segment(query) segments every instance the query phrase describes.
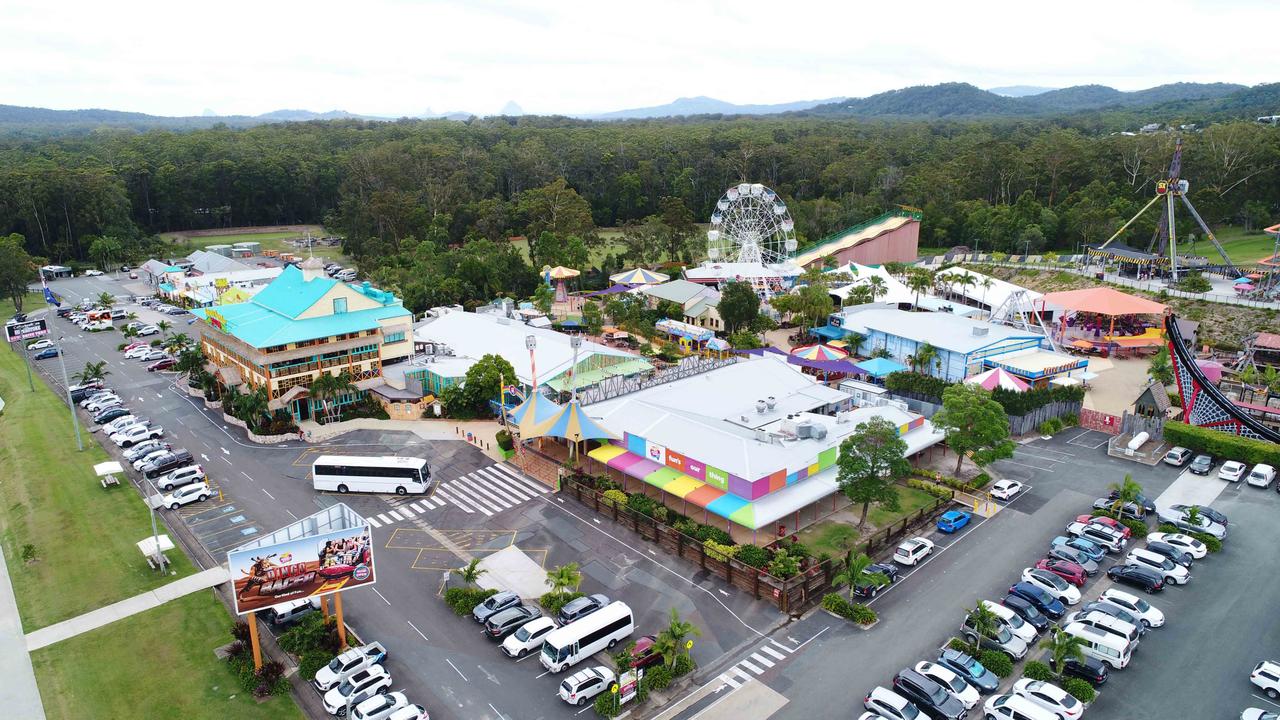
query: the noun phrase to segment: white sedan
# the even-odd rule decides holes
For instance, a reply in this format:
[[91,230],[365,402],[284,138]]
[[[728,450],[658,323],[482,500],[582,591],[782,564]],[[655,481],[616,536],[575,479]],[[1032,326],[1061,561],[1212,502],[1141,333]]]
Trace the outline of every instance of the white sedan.
[[1165,617],[1161,611],[1150,604],[1145,600],[1137,596],[1114,587],[1102,592],[1101,599],[1124,608],[1137,617],[1148,627],[1155,628],[1163,626],[1165,622]]
[[125,359],[140,359],[154,351],[154,349],[148,345],[144,345],[126,351],[124,355]]
[[1004,500],[1010,500],[1023,490],[1024,486],[1022,483],[1012,480],[1000,480],[991,487],[990,494],[994,497]]
[[1078,588],[1068,583],[1056,574],[1049,571],[1035,568],[1024,568],[1021,577],[1022,581],[1035,585],[1067,605],[1074,605],[1079,603],[1081,599],[1081,594]]
[[522,658],[529,653],[540,649],[547,634],[557,627],[552,619],[547,617],[541,617],[530,621],[521,626],[512,634],[505,639],[501,647],[502,651],[510,658]]
[[978,689],[961,678],[948,668],[941,665],[927,661],[921,661],[916,664],[914,669],[921,674],[942,685],[943,689],[962,703],[967,710],[972,710],[981,698]]
[[159,506],[175,510],[184,505],[194,502],[201,502],[212,496],[212,490],[206,482],[199,482],[179,488],[173,492],[162,496],[159,501]]
[[1243,463],[1236,461],[1226,461],[1220,469],[1217,478],[1231,482],[1239,482],[1246,472],[1247,466]]
[[1201,559],[1205,557],[1208,551],[1204,543],[1188,535],[1181,533],[1166,533],[1158,532],[1147,535],[1146,540],[1150,542],[1163,542],[1190,554],[1193,559]]
[[1051,683],[1024,678],[1016,683],[1013,688],[1013,694],[1026,698],[1035,704],[1052,712],[1064,720],[1075,720],[1082,715],[1084,707],[1080,701],[1062,689]]
[[26,350],[32,352],[42,350],[54,347],[52,340],[46,339],[42,339],[27,345]]
[[148,425],[140,424],[123,429],[109,437],[118,447],[128,448],[140,442],[159,439],[163,437],[163,429],[159,427],[152,427]]
[[102,276],[103,272],[99,270],[93,269],[89,269],[84,272],[83,276],[89,277]]

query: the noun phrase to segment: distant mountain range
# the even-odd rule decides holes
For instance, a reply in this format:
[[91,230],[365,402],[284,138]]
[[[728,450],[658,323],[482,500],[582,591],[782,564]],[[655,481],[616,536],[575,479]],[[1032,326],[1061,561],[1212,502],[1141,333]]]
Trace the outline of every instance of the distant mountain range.
[[[1030,86],[1012,86],[983,90],[967,83],[947,83],[938,85],[909,87],[860,98],[841,98],[773,104],[736,104],[704,96],[677,99],[669,104],[576,116],[580,119],[611,121],[726,115],[787,115],[827,117],[946,118],[983,117],[1031,117],[1111,111],[1150,111],[1164,117],[1241,117],[1280,114],[1280,83],[1252,86],[1224,83],[1175,83],[1127,93],[1103,85],[1086,85],[1055,89]],[[169,117],[103,109],[63,110],[0,105],[0,131],[21,132],[28,127],[74,131],[103,126],[135,128],[196,129],[222,124],[239,128],[267,123],[342,120],[392,121],[396,118],[363,115],[337,110],[322,113],[297,109],[282,109],[256,116],[207,114],[196,116]],[[429,109],[417,118],[465,120],[476,116],[466,112],[434,113]],[[511,116],[524,114],[513,100],[505,105],[501,114]]]

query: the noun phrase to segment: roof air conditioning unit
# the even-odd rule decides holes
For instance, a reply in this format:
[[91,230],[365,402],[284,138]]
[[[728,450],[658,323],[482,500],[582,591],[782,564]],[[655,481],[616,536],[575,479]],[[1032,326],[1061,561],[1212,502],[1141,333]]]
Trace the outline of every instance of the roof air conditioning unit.
[[765,443],[770,443],[770,433],[763,429],[757,429],[755,432],[755,439],[760,442]]
[[797,437],[801,439],[811,438],[820,440],[825,438],[827,434],[827,430],[825,426],[810,422],[805,422],[798,425],[796,433]]
[[851,413],[847,411],[841,411],[836,414],[836,420],[837,424],[846,424],[850,421],[851,417]]

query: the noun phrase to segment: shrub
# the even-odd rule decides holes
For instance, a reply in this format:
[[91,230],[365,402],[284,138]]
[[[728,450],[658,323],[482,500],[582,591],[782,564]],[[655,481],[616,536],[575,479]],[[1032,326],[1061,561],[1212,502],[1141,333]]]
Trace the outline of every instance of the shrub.
[[669,686],[673,678],[672,671],[665,665],[660,664],[646,669],[642,682],[646,690],[662,690]]
[[37,556],[37,551],[35,545],[30,543],[25,543],[21,549],[21,560],[28,563],[34,561]]
[[594,710],[599,716],[607,718],[612,718],[618,715],[621,711],[619,696],[607,689],[599,694],[594,702]]
[[979,490],[985,487],[991,482],[991,478],[989,474],[985,472],[977,474],[970,483],[970,487],[976,490]]
[[1241,437],[1214,429],[1188,425],[1182,422],[1168,421],[1164,427],[1164,438],[1172,444],[1186,447],[1195,452],[1206,453],[1216,457],[1224,457],[1233,459],[1249,464],[1265,463],[1273,466],[1280,466],[1280,446],[1264,441]]
[[250,646],[245,642],[237,640],[229,644],[226,649],[228,656],[240,656],[251,650]]
[[1024,677],[1034,680],[1045,681],[1052,681],[1056,679],[1056,676],[1051,669],[1045,664],[1041,662],[1032,660],[1026,663],[1023,670]]
[[922,481],[920,480],[909,479],[905,482],[908,487],[920,490],[939,498],[951,498],[952,492],[931,482]]
[[1092,686],[1085,680],[1078,678],[1067,678],[1061,683],[1062,689],[1084,703],[1090,702],[1096,697],[1096,692]]
[[444,601],[459,616],[464,616],[472,612],[476,605],[497,592],[495,589],[488,589],[456,587],[445,590]]
[[735,554],[736,559],[748,565],[756,568],[763,569],[769,563],[770,559],[768,551],[756,545],[742,545]]
[[800,569],[799,558],[790,554],[785,550],[778,550],[769,564],[768,569],[769,574],[780,579],[786,579],[794,576],[799,573]]
[[824,609],[846,619],[850,620],[854,620],[854,606],[839,593],[828,593],[822,597],[821,605]]
[[947,642],[947,647],[950,649],[966,653],[970,653],[972,649],[970,644],[958,638],[953,637]]
[[666,524],[669,519],[670,513],[669,509],[662,505],[655,503],[655,507],[653,511],[653,518],[659,522]]
[[539,597],[539,604],[552,615],[559,613],[563,606],[574,599],[586,596],[581,592],[549,592]]
[[889,374],[885,379],[885,388],[891,392],[937,399],[941,399],[943,392],[951,383],[928,374],[906,371],[901,371]]
[[686,518],[674,521],[674,528],[679,532],[687,536],[697,538],[699,528],[699,524]]
[[1052,436],[1056,431],[1056,427],[1051,419],[1042,422],[1039,426],[1039,433],[1043,436]]
[[708,538],[703,544],[704,549],[709,557],[715,560],[724,561],[736,554],[739,546],[731,545],[725,545],[717,542],[713,539]]
[[686,653],[682,653],[677,655],[671,669],[673,677],[679,677],[687,674],[691,672],[695,669],[695,664],[691,656]]
[[625,506],[628,500],[627,494],[620,490],[614,489],[604,491],[602,502],[608,507]]
[[1000,678],[1008,677],[1013,672],[1013,667],[1012,660],[1005,653],[995,650],[985,650],[979,654],[978,659],[984,667]]
[[657,501],[641,493],[633,493],[627,497],[627,507],[635,511],[650,517],[654,516],[655,512],[659,505]]
[[495,441],[500,448],[505,451],[509,451],[515,448],[511,434],[506,429],[500,429],[495,435]]
[[249,627],[246,621],[236,621],[231,628],[231,635],[238,641],[247,643],[250,642],[251,638]]
[[316,673],[327,664],[333,658],[330,654],[326,652],[318,650],[313,650],[302,654],[299,660],[299,674],[305,679],[314,679]]
[[1105,510],[1099,509],[1092,512],[1092,517],[1107,517],[1115,519],[1123,525],[1131,530],[1132,536],[1136,539],[1145,538],[1149,533],[1149,527],[1144,521],[1128,517],[1122,518],[1118,517],[1116,513],[1110,510]]
[[332,655],[336,655],[340,645],[337,630],[336,618],[325,618],[322,613],[314,612],[304,616],[288,630],[279,636],[279,645],[286,651],[299,656],[310,650],[322,650]]
[[869,625],[877,621],[878,617],[875,611],[866,605],[858,603],[854,603],[852,607],[853,614],[852,619],[860,625]]
[[1191,536],[1205,544],[1206,548],[1209,552],[1216,553],[1222,550],[1222,541],[1215,537],[1206,533],[1191,533]]

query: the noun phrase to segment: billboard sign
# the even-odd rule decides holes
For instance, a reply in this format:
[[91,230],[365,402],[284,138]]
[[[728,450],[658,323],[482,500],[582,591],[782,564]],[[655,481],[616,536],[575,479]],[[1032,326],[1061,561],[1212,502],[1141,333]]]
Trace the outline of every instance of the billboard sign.
[[7,341],[11,343],[43,337],[49,334],[45,318],[27,321],[6,323],[5,328]]
[[[301,520],[259,541],[228,552],[228,562],[234,585],[234,597],[237,614],[246,614],[288,601],[321,596],[353,588],[373,585],[375,581],[373,550],[369,527],[343,504]],[[340,522],[316,522],[317,517],[331,515],[339,507],[351,516]]]

